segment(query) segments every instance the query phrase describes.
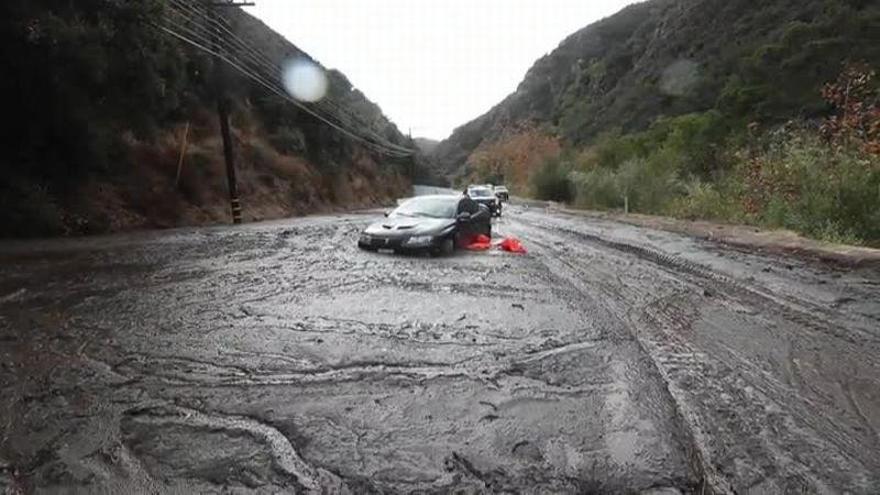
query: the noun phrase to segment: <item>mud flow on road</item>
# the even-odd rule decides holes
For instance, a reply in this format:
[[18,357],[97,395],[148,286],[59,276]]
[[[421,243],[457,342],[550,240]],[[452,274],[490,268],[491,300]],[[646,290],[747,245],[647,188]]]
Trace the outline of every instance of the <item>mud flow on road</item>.
[[439,493],[549,493],[828,492],[877,493],[880,488],[880,275],[730,250],[681,236],[529,208],[511,207],[494,230],[521,238],[530,251],[525,257],[493,250],[438,259],[359,252],[354,242],[371,215],[316,217],[231,228],[198,229],[58,242],[17,243],[0,246],[0,395],[0,485],[12,491],[208,492]]

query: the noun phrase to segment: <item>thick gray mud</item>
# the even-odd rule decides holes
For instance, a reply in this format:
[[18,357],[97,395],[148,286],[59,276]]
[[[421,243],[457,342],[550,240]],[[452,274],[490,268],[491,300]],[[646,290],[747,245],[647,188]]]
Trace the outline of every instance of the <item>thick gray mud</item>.
[[6,245],[0,289],[0,337],[3,341],[1,452],[6,483],[26,491],[191,491],[400,492],[556,492],[687,491],[699,483],[687,459],[685,436],[659,375],[620,320],[549,269],[539,257],[467,252],[443,259],[364,253],[355,248],[356,234],[370,216],[345,216],[293,220],[233,229],[217,228],[77,241]]
[[512,206],[495,231],[519,236],[532,251],[524,257],[499,252],[463,253],[440,259],[359,252],[355,246],[357,233],[372,215],[317,217],[230,228],[196,229],[80,240],[0,244],[0,487],[23,492],[109,492],[486,493],[674,493],[706,490],[775,493],[783,491],[876,493],[880,484],[880,352],[880,275],[869,272],[842,272],[828,267],[727,250],[680,236]]
[[552,271],[573,281],[585,295],[591,295],[624,321],[661,374],[691,433],[701,471],[718,490],[754,493],[877,493],[880,489],[880,285],[880,273],[868,269],[842,270],[831,266],[728,249],[704,241],[631,226],[524,209],[511,227],[536,248],[533,254],[546,260]]

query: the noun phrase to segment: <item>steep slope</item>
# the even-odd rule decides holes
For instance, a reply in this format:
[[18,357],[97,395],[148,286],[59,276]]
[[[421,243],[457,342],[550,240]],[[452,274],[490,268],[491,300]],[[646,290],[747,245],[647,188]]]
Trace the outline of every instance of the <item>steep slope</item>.
[[429,154],[433,152],[436,148],[439,143],[439,141],[428,138],[422,138],[418,137],[414,138],[414,142],[423,153]]
[[[0,6],[0,56],[8,68],[0,88],[8,100],[4,108],[7,121],[18,125],[4,136],[7,151],[0,162],[0,218],[5,226],[0,236],[71,234],[221,222],[229,220],[227,187],[216,113],[213,65],[209,56],[157,28],[165,25],[194,38],[205,31],[204,17],[196,14],[190,22],[175,12],[200,3],[187,0],[144,0],[139,2],[12,0]],[[246,221],[341,207],[376,204],[405,192],[417,165],[414,158],[392,158],[337,130],[231,70],[228,83],[241,198]],[[411,148],[415,147],[341,72],[330,70],[328,98],[314,107],[333,112],[337,121],[362,130],[368,128],[387,141]],[[279,68],[287,60],[312,58],[244,11],[229,9],[222,12],[231,32],[250,42],[268,64]]]
[[471,153],[509,134],[531,129],[562,138],[569,144],[587,144],[600,133],[617,129],[626,132],[641,130],[661,116],[671,116],[716,108],[748,120],[779,121],[795,116],[808,117],[822,113],[826,108],[818,92],[823,83],[834,79],[845,59],[880,61],[880,4],[865,0],[777,0],[754,2],[747,0],[654,0],[629,6],[617,14],[586,27],[565,39],[556,50],[535,62],[516,91],[484,115],[456,129],[450,138],[439,144],[433,155],[443,173],[461,177]]

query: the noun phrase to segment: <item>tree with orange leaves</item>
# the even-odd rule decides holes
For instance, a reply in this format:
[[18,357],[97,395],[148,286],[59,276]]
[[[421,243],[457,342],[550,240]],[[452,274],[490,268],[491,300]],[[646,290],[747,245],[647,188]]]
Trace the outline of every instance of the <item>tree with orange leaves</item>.
[[860,146],[867,152],[873,154],[880,154],[880,91],[875,81],[876,71],[864,64],[848,64],[835,82],[826,84],[822,90],[822,97],[835,108],[836,113],[825,120],[822,126],[822,133],[830,142],[837,146],[856,144]]
[[521,191],[526,189],[531,173],[538,168],[546,159],[560,155],[561,147],[559,139],[529,126],[525,126],[489,143],[484,143],[468,157],[469,180],[476,182],[504,183]]

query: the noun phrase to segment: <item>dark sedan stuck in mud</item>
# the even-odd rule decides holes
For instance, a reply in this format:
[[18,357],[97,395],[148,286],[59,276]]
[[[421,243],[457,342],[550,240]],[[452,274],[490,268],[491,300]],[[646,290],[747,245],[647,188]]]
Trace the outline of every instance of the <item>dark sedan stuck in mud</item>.
[[476,236],[481,234],[491,237],[491,215],[487,207],[478,203],[467,196],[444,195],[419,196],[408,200],[387,214],[384,220],[371,224],[360,235],[358,245],[361,249],[373,251],[382,250],[392,250],[396,252],[419,251],[426,251],[436,255],[452,253],[456,248],[466,245]]

